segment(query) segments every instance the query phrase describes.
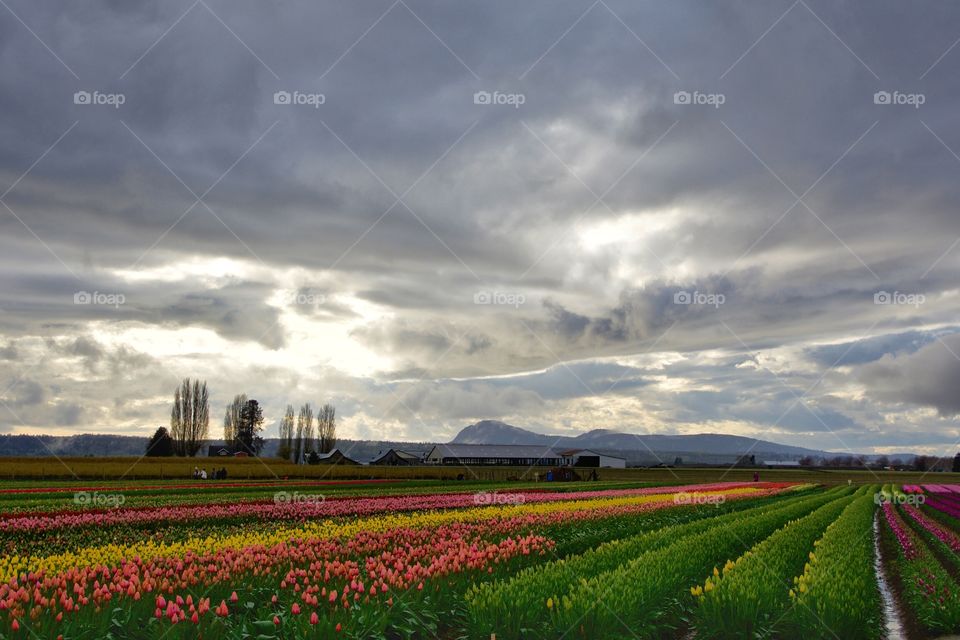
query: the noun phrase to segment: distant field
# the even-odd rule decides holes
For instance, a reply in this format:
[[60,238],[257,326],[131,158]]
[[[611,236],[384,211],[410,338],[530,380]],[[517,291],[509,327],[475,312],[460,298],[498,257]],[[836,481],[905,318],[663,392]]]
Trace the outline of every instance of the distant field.
[[[83,479],[107,481],[143,479],[190,480],[194,466],[208,469],[227,467],[229,480],[326,479],[414,479],[455,480],[462,475],[465,481],[506,481],[511,480],[534,481],[545,473],[544,468],[508,467],[479,467],[427,466],[409,467],[294,465],[278,459],[158,458],[114,457],[108,458],[0,457],[0,481],[54,481]],[[691,483],[721,481],[751,481],[755,471],[759,471],[761,479],[780,482],[793,481],[824,484],[857,483],[912,483],[927,482],[960,483],[960,474],[940,473],[828,470],[824,469],[734,469],[720,467],[716,468],[599,469],[599,479],[659,483]]]

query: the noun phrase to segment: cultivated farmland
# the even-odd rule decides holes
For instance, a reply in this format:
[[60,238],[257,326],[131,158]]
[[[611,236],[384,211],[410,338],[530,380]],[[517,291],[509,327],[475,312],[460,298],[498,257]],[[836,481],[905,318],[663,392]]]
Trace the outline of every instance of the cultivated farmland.
[[915,639],[960,632],[960,486],[932,484],[823,485],[797,482],[713,482],[655,485],[626,481],[494,484],[398,480],[274,480],[173,483],[150,481],[7,484],[0,487],[0,637],[13,638],[501,638],[883,638],[894,632]]

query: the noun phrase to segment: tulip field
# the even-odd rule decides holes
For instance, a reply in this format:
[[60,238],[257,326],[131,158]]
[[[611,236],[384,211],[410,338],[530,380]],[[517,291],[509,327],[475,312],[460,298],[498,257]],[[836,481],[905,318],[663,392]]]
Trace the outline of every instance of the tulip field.
[[498,483],[423,481],[299,481],[155,482],[0,485],[0,638],[87,639],[118,638],[437,638],[833,638],[932,638],[960,631],[960,485],[820,485],[789,482],[719,482],[690,485],[646,486],[636,482]]

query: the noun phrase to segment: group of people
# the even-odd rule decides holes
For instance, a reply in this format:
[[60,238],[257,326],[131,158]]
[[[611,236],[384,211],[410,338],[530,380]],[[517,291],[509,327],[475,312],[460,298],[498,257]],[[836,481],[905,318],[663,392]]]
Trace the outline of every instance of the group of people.
[[193,479],[200,479],[204,480],[209,479],[226,479],[227,475],[227,471],[225,467],[219,469],[215,469],[208,475],[206,468],[201,469],[197,467],[194,467],[193,474]]

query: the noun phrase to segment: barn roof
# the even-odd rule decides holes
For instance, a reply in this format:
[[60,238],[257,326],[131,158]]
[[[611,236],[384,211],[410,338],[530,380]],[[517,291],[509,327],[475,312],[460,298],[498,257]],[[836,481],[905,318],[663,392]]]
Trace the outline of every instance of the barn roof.
[[588,449],[570,449],[558,452],[565,457],[572,457],[584,455],[601,456],[605,457],[625,460],[625,458]]

